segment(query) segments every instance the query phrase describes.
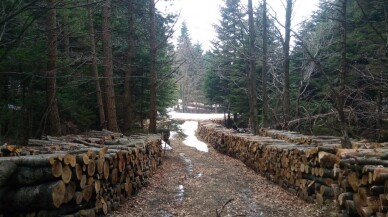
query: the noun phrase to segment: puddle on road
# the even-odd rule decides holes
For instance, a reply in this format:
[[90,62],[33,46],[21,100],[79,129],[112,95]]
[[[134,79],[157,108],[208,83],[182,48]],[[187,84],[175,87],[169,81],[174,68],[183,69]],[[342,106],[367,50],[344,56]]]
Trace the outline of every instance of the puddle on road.
[[179,185],[178,188],[177,201],[182,202],[184,198],[185,194],[185,191],[183,185]]
[[159,212],[161,215],[161,217],[173,217],[174,215],[170,213],[163,209],[160,209]]
[[263,211],[259,210],[261,209],[259,205],[252,200],[252,193],[250,189],[248,188],[244,188],[241,190],[242,196],[242,198],[246,205],[247,211],[246,217],[264,217],[264,215]]
[[195,177],[196,178],[200,178],[204,175],[202,173],[198,173]]
[[[183,202],[184,198],[185,198],[186,194],[184,187],[182,184],[179,184],[174,198],[174,202],[179,202],[177,203]],[[158,209],[158,213],[160,213],[160,216],[163,217],[170,217],[177,216],[169,212],[163,208],[160,209]]]
[[186,153],[181,153],[179,154],[182,159],[183,159],[186,164],[187,171],[191,174],[193,171],[193,166],[192,161],[184,154]]
[[187,136],[183,142],[185,145],[196,148],[197,150],[205,152],[208,152],[208,148],[207,144],[200,141],[199,141],[195,135],[195,132],[198,126],[198,122],[196,121],[185,121],[181,126],[181,128],[184,134],[187,135]]

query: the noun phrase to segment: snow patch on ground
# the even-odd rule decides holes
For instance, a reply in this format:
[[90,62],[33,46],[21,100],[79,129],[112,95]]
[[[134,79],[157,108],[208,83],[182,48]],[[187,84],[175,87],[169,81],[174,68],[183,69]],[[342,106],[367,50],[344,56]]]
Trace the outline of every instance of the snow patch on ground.
[[208,149],[207,144],[200,141],[199,141],[195,135],[195,132],[198,126],[198,122],[196,121],[185,121],[181,126],[181,128],[184,134],[187,135],[187,136],[183,142],[185,145],[196,148],[197,150],[205,152],[208,152]]
[[162,141],[162,148],[165,150],[172,150],[172,147],[166,143],[162,140],[161,143]]
[[[208,148],[206,143],[199,141],[195,135],[195,132],[198,126],[198,121],[214,119],[222,119],[224,118],[224,114],[208,114],[186,113],[181,113],[174,111],[170,109],[169,108],[168,113],[171,119],[180,120],[184,120],[185,122],[179,127],[181,128],[183,133],[187,136],[183,142],[185,145],[196,148],[197,150],[205,152],[208,152]],[[171,130],[170,134],[170,138],[174,138],[174,136],[177,136],[177,132]],[[163,147],[167,146],[166,150],[170,150],[173,148],[167,144],[166,145],[163,141],[162,146]]]
[[170,111],[168,114],[170,115],[172,119],[181,120],[195,120],[199,121],[201,120],[218,119],[222,119],[224,118],[224,114],[206,114],[188,113],[179,113],[174,111]]

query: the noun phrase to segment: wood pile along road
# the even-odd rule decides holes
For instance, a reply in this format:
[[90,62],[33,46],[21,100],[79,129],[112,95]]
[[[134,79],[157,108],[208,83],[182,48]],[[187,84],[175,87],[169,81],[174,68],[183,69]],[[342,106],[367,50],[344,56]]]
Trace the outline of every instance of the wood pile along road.
[[370,143],[366,141],[352,141],[353,149],[341,149],[341,141],[339,137],[315,136],[307,136],[293,132],[274,130],[262,130],[258,136],[238,133],[213,122],[200,122],[197,131],[197,135],[210,144],[218,151],[243,161],[246,165],[274,182],[291,191],[306,201],[321,204],[334,200],[337,204],[337,214],[344,217],[353,216],[371,217],[388,216],[388,143]]
[[16,146],[5,144],[0,147],[0,217],[15,216],[35,216],[44,217],[65,216],[69,217],[82,216],[92,217],[98,215],[105,215],[115,209],[129,197],[148,184],[148,179],[161,163],[161,144],[160,135],[139,135],[126,137],[121,134],[108,131],[92,131],[83,135],[72,135],[61,137],[47,137],[41,140],[30,139],[27,146]]

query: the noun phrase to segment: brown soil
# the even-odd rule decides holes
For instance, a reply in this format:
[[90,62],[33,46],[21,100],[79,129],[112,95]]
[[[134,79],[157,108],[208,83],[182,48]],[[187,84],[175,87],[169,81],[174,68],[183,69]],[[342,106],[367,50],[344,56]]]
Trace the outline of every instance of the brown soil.
[[127,202],[117,211],[109,215],[113,217],[144,216],[150,217],[191,216],[215,216],[224,216],[268,217],[277,216],[303,217],[320,216],[325,216],[317,206],[304,202],[289,192],[257,174],[239,161],[219,153],[210,147],[208,153],[198,151],[183,144],[181,139],[175,138],[171,140],[174,151],[167,151],[163,159],[163,163],[150,180],[150,184]]

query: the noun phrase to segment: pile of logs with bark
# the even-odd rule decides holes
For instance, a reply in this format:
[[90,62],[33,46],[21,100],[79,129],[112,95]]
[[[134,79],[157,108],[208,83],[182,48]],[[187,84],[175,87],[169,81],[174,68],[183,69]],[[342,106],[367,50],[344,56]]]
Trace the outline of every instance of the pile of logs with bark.
[[340,139],[335,137],[325,137],[307,136],[292,132],[272,130],[262,130],[261,135],[255,136],[248,134],[239,134],[232,130],[226,129],[220,125],[210,122],[201,122],[198,127],[197,134],[217,150],[242,161],[249,167],[276,183],[288,189],[306,201],[322,204],[329,200],[334,200],[338,205],[338,216],[388,216],[388,143],[375,144],[364,141],[352,141],[353,149],[341,149]]
[[120,203],[124,202],[126,198],[132,195],[148,183],[148,179],[161,162],[161,144],[160,135],[143,135],[126,137],[119,133],[114,133],[107,131],[93,131],[83,135],[75,135],[60,137],[47,137],[42,140],[29,140],[28,146],[15,146],[4,144],[1,148],[2,157],[0,157],[0,216],[94,216],[108,213],[113,210],[117,209]]

